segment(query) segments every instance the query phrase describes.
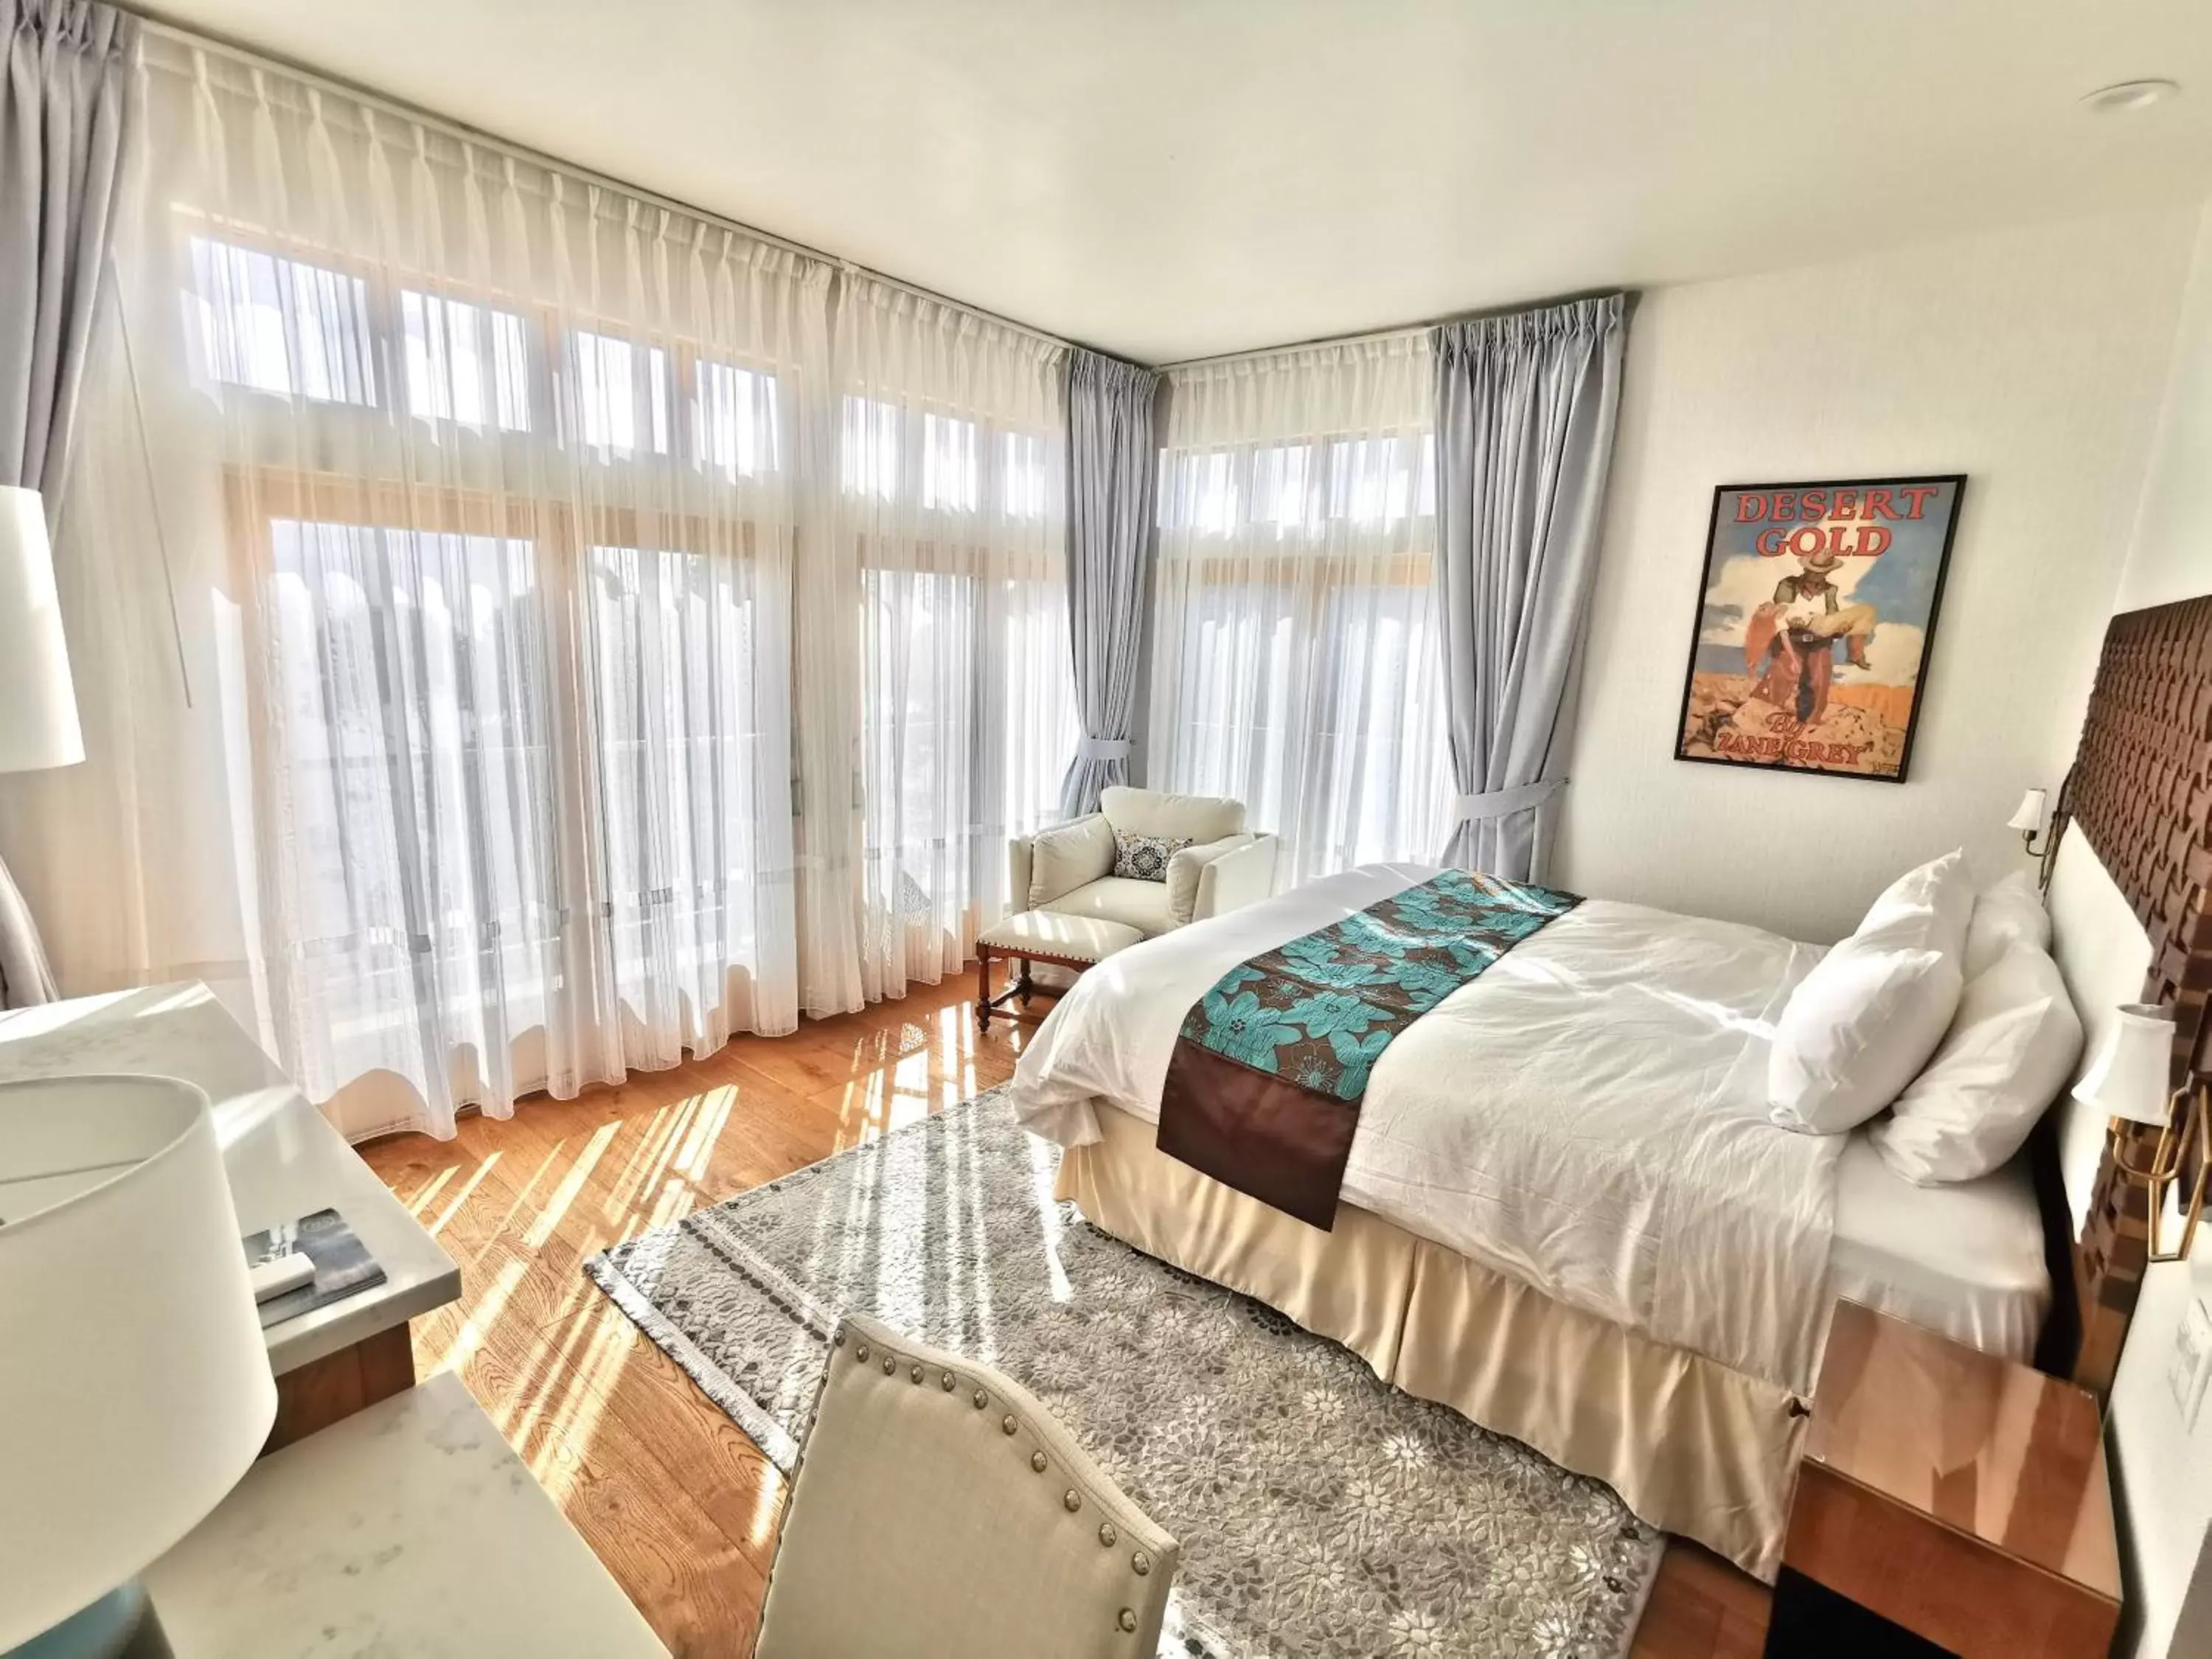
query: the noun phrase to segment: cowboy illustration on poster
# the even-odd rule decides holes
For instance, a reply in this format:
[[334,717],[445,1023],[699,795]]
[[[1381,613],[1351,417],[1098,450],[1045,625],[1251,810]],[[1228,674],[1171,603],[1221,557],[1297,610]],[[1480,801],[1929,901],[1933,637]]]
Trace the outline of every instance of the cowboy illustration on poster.
[[1903,781],[1964,477],[1949,477],[1726,487],[1716,490],[1698,619],[1676,751],[1679,759]]

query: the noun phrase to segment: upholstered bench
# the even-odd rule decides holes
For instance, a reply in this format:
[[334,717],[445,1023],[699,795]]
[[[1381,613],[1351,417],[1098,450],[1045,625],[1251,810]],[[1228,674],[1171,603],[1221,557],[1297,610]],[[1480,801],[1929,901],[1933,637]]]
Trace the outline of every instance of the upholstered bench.
[[[1125,923],[1049,910],[1027,910],[1008,916],[977,936],[978,993],[975,1012],[979,1030],[987,1033],[993,1014],[1018,1021],[1041,1018],[1024,1011],[1032,996],[1041,989],[1056,998],[1059,988],[1038,984],[1030,975],[1032,963],[1048,963],[1077,973],[1143,939],[1139,928]],[[992,990],[992,963],[1009,957],[1018,963],[1016,976],[1006,989],[994,996]],[[1023,1012],[1006,1006],[1018,1000]]]

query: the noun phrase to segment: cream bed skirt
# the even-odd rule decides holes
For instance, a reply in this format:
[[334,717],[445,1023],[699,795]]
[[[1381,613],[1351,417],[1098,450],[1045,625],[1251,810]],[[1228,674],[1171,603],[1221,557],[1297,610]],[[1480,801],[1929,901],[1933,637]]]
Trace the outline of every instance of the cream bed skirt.
[[1693,1539],[1770,1583],[1778,1566],[1792,1480],[1805,1426],[1785,1389],[1571,1307],[1352,1205],[1340,1205],[1334,1231],[1321,1233],[1158,1152],[1150,1124],[1102,1105],[1099,1142],[1065,1152],[1056,1190],[1105,1231],[1161,1260],[1258,1299],[1364,1357],[1380,1378],[1533,1447],[1564,1468],[1607,1483],[1646,1523]]

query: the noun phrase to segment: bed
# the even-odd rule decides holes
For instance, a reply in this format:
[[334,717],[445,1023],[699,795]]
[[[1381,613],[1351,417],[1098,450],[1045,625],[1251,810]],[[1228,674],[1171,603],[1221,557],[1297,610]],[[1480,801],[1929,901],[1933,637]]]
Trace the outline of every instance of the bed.
[[1771,1579],[1778,1559],[1791,1478],[1832,1297],[1846,1295],[1994,1351],[2027,1358],[2051,1302],[2045,1229],[2031,1181],[2017,1164],[1976,1182],[1923,1189],[1893,1176],[1861,1135],[1793,1135],[1766,1121],[1765,1058],[1771,1021],[1821,951],[1753,928],[1590,899],[1520,944],[1397,1036],[1369,1078],[1332,1229],[1310,1227],[1162,1153],[1154,1144],[1163,1085],[1184,1015],[1223,974],[1249,958],[1431,878],[1424,866],[1379,864],[1346,872],[1122,951],[1077,981],[1018,1063],[1013,1096],[1025,1125],[1064,1148],[1059,1189],[1101,1228],[1174,1265],[1254,1296],[1362,1355],[1379,1376],[1612,1485],[1638,1516]]

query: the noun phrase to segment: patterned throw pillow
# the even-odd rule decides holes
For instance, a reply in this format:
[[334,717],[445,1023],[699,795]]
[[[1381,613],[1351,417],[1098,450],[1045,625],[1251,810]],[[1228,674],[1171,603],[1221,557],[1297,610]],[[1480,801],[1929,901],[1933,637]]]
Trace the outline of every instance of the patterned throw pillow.
[[1164,883],[1169,862],[1176,853],[1194,843],[1190,837],[1173,839],[1140,835],[1117,830],[1114,832],[1116,844],[1116,856],[1112,873],[1115,877]]

